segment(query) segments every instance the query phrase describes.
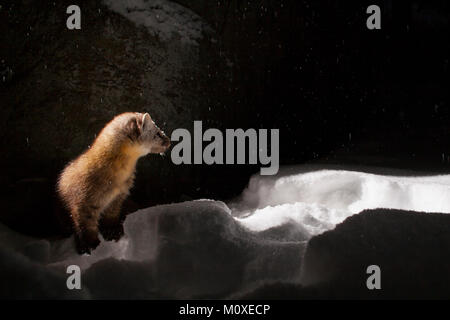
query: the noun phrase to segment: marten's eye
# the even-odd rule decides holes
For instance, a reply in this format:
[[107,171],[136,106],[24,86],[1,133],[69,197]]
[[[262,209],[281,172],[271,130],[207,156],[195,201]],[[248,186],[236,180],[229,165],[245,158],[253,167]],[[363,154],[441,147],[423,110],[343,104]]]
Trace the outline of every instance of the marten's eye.
[[164,138],[161,132],[158,131],[156,135],[160,138],[163,139]]

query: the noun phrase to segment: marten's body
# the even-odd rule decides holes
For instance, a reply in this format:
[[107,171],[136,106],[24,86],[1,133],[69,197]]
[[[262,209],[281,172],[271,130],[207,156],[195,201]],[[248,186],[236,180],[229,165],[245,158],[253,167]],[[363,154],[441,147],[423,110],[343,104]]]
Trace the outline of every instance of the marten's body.
[[100,242],[98,236],[99,230],[106,240],[118,240],[123,234],[123,229],[120,214],[121,205],[128,195],[133,183],[137,159],[149,153],[162,153],[169,147],[170,141],[154,123],[148,114],[130,113],[122,114],[116,117],[103,128],[91,147],[68,165],[61,174],[57,186],[58,193],[64,204],[70,212],[79,252],[84,253],[96,248]]

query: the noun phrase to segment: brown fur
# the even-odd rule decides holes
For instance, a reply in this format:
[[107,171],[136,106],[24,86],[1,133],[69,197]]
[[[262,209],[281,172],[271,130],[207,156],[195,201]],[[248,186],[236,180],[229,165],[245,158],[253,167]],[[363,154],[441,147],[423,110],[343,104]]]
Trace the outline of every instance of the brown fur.
[[120,209],[133,184],[136,164],[139,158],[149,153],[163,153],[170,145],[170,141],[165,135],[154,123],[148,114],[128,112],[117,116],[103,128],[91,147],[68,165],[61,174],[57,186],[58,194],[70,213],[71,219],[77,242],[77,246],[80,253],[90,253],[91,249],[95,249],[100,242],[98,235],[99,230],[106,240],[118,240],[124,234],[120,216]]

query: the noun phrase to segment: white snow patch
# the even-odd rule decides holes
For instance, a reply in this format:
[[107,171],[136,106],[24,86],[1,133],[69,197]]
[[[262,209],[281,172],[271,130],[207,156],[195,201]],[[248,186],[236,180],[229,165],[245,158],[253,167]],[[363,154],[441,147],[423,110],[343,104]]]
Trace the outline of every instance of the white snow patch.
[[182,42],[196,45],[203,36],[203,32],[210,29],[208,25],[196,14],[192,11],[176,3],[165,0],[103,0],[104,4],[111,10],[118,13],[133,22],[138,26],[145,26],[151,34],[158,36],[161,41],[170,41],[175,36],[180,38]]
[[386,208],[426,212],[450,213],[450,175],[414,177],[386,176],[353,171],[337,170],[322,170],[311,172],[296,174],[280,177],[263,177],[258,175],[251,178],[248,188],[244,191],[240,200],[232,205],[233,213],[241,224],[253,231],[261,231],[285,224],[290,221],[300,224],[312,235],[316,235],[330,229],[350,216],[366,209]]

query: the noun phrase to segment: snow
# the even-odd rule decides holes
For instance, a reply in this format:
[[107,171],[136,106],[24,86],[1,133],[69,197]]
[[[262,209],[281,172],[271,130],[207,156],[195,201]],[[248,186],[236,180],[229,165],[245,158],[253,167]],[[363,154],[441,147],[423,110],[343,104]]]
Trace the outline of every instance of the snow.
[[176,3],[165,0],[104,0],[104,4],[111,10],[118,13],[131,21],[137,25],[146,27],[151,34],[158,37],[161,40],[166,42],[178,36],[182,42],[196,45],[203,35],[203,31],[209,31],[210,29],[202,20],[199,16],[192,11]]
[[[450,175],[419,177],[385,176],[354,171],[336,170],[322,170],[307,172],[285,170],[277,176],[253,176],[240,198],[228,205],[220,201],[200,200],[158,206],[140,210],[128,216],[124,224],[125,236],[118,242],[102,242],[92,255],[79,256],[75,251],[73,238],[58,240],[46,240],[27,237],[0,225],[0,295],[5,297],[52,298],[224,298],[270,282],[299,283],[302,260],[307,241],[312,237],[331,229],[348,217],[365,209],[382,207],[418,211],[450,213]],[[80,266],[82,273],[82,290],[69,291],[66,287],[66,268],[73,264]]]
[[385,208],[427,212],[450,213],[450,175],[417,177],[393,176],[386,176],[354,171],[338,170],[321,170],[317,171],[290,175],[279,177],[267,177],[255,176],[251,178],[248,188],[244,191],[240,201],[231,205],[235,207],[234,213],[241,224],[253,231],[260,231],[278,226],[290,221],[303,226],[311,236],[319,234],[330,229],[350,216],[366,209]]
[[[8,244],[8,248],[0,246],[0,256],[5,256],[0,265],[0,278],[3,288],[19,288],[16,294],[7,289],[0,295],[7,297],[29,297],[30,291],[32,297],[53,297],[65,289],[67,276],[66,269],[69,265],[78,265],[82,272],[82,290],[75,292],[67,291],[61,298],[73,297],[97,299],[120,298],[128,299],[159,298],[163,297],[184,299],[189,298],[223,297],[236,292],[239,288],[252,286],[262,282],[279,280],[292,281],[299,278],[300,267],[305,241],[293,241],[295,234],[288,234],[280,236],[268,235],[272,239],[267,239],[245,229],[232,217],[229,208],[221,201],[199,200],[175,204],[163,205],[140,210],[128,216],[124,224],[125,236],[118,242],[102,242],[92,255],[79,255],[75,252],[73,238],[53,241],[32,239],[18,234],[4,227],[0,228],[0,238],[3,244]],[[29,288],[30,279],[38,279],[36,286]]]

